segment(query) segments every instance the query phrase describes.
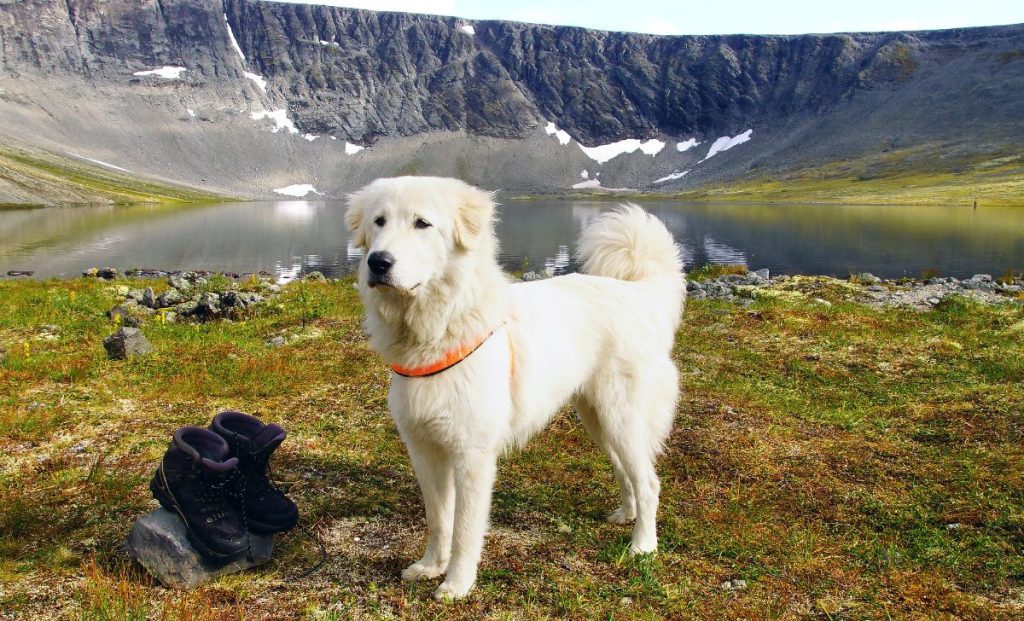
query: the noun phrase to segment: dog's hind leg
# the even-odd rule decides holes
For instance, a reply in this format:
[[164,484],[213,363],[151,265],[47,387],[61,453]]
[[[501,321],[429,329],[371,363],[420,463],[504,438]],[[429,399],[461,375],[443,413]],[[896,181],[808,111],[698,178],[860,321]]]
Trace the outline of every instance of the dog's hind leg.
[[454,491],[453,470],[450,456],[439,447],[432,443],[406,438],[406,445],[424,498],[428,535],[425,553],[422,558],[405,569],[402,573],[403,580],[429,579],[442,575],[447,569],[450,557],[454,516]]
[[469,450],[462,454],[453,456],[455,488],[456,494],[454,528],[451,560],[445,580],[433,594],[439,599],[463,597],[469,592],[475,581],[487,526],[497,461],[496,451]]
[[630,554],[654,552],[657,547],[656,516],[659,501],[660,483],[653,463],[671,427],[678,391],[677,372],[669,359],[648,365],[631,373],[608,374],[594,382],[594,389],[587,394],[594,404],[604,437],[610,448],[619,458],[623,471],[632,484],[636,507],[636,518],[630,548]]
[[608,457],[613,469],[614,475],[619,485],[620,505],[608,514],[607,521],[617,524],[625,524],[635,519],[636,515],[636,505],[632,482],[624,470],[621,461],[614,448],[607,440],[598,418],[596,409],[582,396],[578,396],[573,402],[585,430],[595,443]]

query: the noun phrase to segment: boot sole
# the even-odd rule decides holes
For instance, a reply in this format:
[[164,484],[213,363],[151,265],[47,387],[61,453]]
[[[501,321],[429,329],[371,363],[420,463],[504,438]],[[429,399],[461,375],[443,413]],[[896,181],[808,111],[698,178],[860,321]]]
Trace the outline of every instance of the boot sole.
[[249,553],[248,547],[235,552],[226,554],[214,551],[207,546],[197,537],[173,495],[161,481],[162,469],[158,469],[149,487],[154,497],[164,509],[177,514],[186,528],[186,536],[190,544],[194,547],[207,559],[224,564],[240,560],[247,557]]

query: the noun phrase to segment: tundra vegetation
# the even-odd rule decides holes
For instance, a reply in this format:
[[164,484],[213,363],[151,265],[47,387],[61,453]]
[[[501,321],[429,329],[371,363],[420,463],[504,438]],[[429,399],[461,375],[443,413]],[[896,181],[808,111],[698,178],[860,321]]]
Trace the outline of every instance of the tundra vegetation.
[[[290,283],[274,299],[227,320],[163,322],[156,315],[141,325],[155,353],[121,362],[106,358],[101,340],[115,328],[104,313],[119,301],[115,285],[168,288],[162,281],[0,280],[0,617],[108,619],[349,619],[353,618],[496,619],[789,619],[1009,619],[1024,616],[1024,308],[1016,304],[984,305],[953,295],[928,311],[870,307],[850,302],[845,281],[803,278],[784,296],[760,296],[747,306],[713,299],[689,302],[674,350],[683,388],[674,431],[657,466],[663,483],[658,554],[628,559],[629,529],[602,521],[617,497],[611,469],[567,408],[542,435],[501,462],[482,570],[475,591],[464,601],[440,604],[429,597],[434,584],[402,584],[398,571],[417,557],[423,543],[421,499],[408,459],[386,411],[388,368],[369,350],[360,328],[361,307],[351,280]],[[287,427],[291,435],[276,455],[274,471],[301,508],[300,529],[279,538],[274,561],[258,570],[228,577],[186,593],[161,588],[127,559],[122,545],[134,519],[154,507],[146,484],[174,429],[185,424],[206,425],[216,410],[236,407]],[[321,560],[317,539],[327,550],[322,567],[302,576]],[[277,335],[283,346],[266,346]]]

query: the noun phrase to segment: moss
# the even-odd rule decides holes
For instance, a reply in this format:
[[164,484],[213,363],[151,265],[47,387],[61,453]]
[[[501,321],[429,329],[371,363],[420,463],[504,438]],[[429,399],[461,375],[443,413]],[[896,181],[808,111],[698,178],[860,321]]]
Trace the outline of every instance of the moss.
[[[0,146],[0,179],[15,188],[19,188],[27,195],[42,199],[48,204],[78,204],[189,203],[223,201],[230,198],[186,187],[146,180],[85,162],[45,152],[33,152]],[[6,208],[24,208],[24,205],[8,203]]]

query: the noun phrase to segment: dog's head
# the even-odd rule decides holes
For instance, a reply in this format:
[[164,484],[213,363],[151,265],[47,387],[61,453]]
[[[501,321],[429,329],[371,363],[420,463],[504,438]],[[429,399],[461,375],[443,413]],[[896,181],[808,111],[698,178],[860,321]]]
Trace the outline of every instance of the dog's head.
[[359,267],[359,280],[361,286],[406,296],[417,295],[422,286],[444,275],[453,259],[479,249],[493,241],[492,220],[494,209],[493,195],[455,179],[430,177],[397,177],[378,179],[348,197],[348,209],[345,219],[354,244],[365,252]]

